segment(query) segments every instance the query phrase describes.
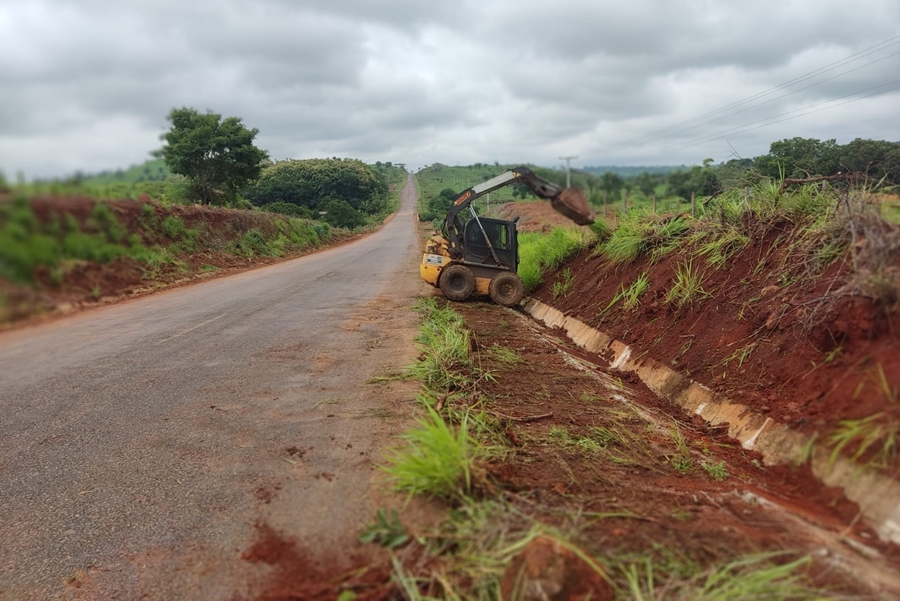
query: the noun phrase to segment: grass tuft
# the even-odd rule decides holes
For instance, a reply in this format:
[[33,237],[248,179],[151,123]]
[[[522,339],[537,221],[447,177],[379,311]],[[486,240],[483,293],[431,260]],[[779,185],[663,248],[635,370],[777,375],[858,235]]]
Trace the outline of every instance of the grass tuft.
[[574,281],[571,269],[567,267],[562,271],[558,280],[552,284],[551,289],[554,300],[558,299],[561,296],[565,297],[572,288],[574,284]]
[[541,284],[544,271],[555,271],[566,261],[588,246],[590,242],[590,236],[581,230],[573,228],[555,228],[550,234],[528,233],[519,234],[519,252],[520,258],[518,273],[524,284],[527,291],[531,291]]
[[777,563],[787,553],[764,553],[740,557],[725,564],[713,567],[690,577],[671,573],[646,558],[621,566],[622,582],[620,587],[625,597],[638,601],[655,601],[659,599],[668,599],[702,601],[729,601],[739,599],[777,601],[801,601],[828,598],[808,584],[804,571],[811,563],[810,557],[802,557],[792,561]]
[[728,228],[723,231],[715,232],[711,234],[712,239],[700,245],[697,250],[697,254],[707,257],[708,262],[717,269],[724,267],[728,260],[736,254],[749,243],[749,238],[738,230],[733,228]]
[[682,308],[686,306],[691,306],[699,300],[711,296],[708,292],[704,290],[702,286],[704,275],[694,268],[692,261],[689,260],[676,267],[675,280],[671,289],[667,292],[666,299],[667,303],[677,308]]
[[645,271],[631,285],[626,288],[624,284],[620,285],[620,289],[611,301],[601,312],[602,315],[607,312],[615,305],[621,301],[623,308],[627,311],[631,311],[637,308],[640,303],[640,298],[649,287],[649,279]]
[[461,389],[472,381],[471,374],[474,367],[470,354],[470,333],[463,325],[462,318],[450,308],[440,307],[434,298],[424,298],[419,301],[414,309],[423,316],[419,335],[416,340],[423,345],[422,354],[417,362],[409,370],[411,376],[420,380],[430,389],[444,391]]
[[461,500],[471,492],[473,467],[477,459],[485,456],[487,449],[474,443],[469,437],[468,414],[464,413],[455,432],[434,409],[427,408],[427,416],[417,420],[418,426],[399,436],[407,445],[393,451],[387,458],[387,465],[381,467],[394,482],[398,490],[450,500]]

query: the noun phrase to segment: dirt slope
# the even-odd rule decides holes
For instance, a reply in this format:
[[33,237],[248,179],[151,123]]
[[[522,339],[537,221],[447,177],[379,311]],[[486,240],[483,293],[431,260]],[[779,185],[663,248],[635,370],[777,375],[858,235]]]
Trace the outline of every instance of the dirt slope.
[[[534,296],[643,352],[724,395],[778,421],[827,439],[842,420],[857,420],[872,417],[889,432],[900,432],[900,348],[897,291],[886,277],[881,291],[859,285],[861,277],[878,282],[881,274],[900,273],[900,228],[883,225],[879,243],[886,258],[876,274],[866,270],[866,259],[877,242],[859,241],[856,258],[860,266],[855,270],[850,252],[811,278],[785,241],[792,232],[790,223],[778,223],[768,227],[722,267],[712,266],[704,255],[672,252],[654,263],[648,254],[629,264],[617,265],[588,250],[545,278],[545,284]],[[703,277],[703,291],[694,302],[679,308],[666,300],[676,278],[676,270],[689,262]],[[650,282],[637,307],[626,311],[614,298],[644,274]],[[573,285],[566,294],[554,297],[550,286],[561,279],[568,268]],[[846,449],[850,453],[858,449],[858,440]],[[872,451],[860,459],[872,459]]]

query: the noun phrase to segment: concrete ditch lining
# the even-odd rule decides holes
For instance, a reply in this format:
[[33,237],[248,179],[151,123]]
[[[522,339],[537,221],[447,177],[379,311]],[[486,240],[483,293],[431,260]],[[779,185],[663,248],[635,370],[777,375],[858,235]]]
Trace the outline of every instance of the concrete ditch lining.
[[634,349],[604,333],[535,299],[527,299],[523,304],[524,311],[532,317],[550,327],[563,329],[576,345],[607,360],[610,368],[635,373],[647,387],[663,398],[704,419],[714,426],[728,423],[728,434],[739,441],[745,449],[759,451],[767,464],[794,464],[803,462],[807,457],[814,475],[826,485],[841,487],[847,497],[858,504],[863,515],[883,540],[900,544],[900,483],[889,477],[862,467],[844,458],[831,459],[829,450],[817,445],[812,437],[796,431],[743,405],[717,395],[708,388],[690,379],[643,353],[635,353]]

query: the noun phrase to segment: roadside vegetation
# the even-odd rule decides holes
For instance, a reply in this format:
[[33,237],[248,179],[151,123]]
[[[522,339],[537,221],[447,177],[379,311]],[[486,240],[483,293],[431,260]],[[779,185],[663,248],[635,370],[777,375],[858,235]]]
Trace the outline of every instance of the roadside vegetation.
[[149,200],[104,202],[83,198],[30,200],[15,194],[10,201],[0,202],[0,294],[3,298],[0,314],[0,323],[51,310],[60,302],[96,301],[102,296],[123,294],[235,265],[254,259],[280,257],[309,251],[329,242],[336,232],[326,223],[254,212],[204,207],[166,206]]
[[[587,167],[572,170],[570,174],[571,185],[581,188],[601,215],[614,220],[618,214],[632,209],[660,213],[684,212],[690,209],[692,196],[697,206],[708,204],[708,200],[727,191],[748,191],[766,180],[771,182],[819,176],[856,185],[868,181],[874,194],[868,201],[889,221],[900,224],[900,201],[895,188],[900,185],[900,143],[861,139],[842,145],[833,140],[793,138],[771,143],[769,153],[752,158],[733,159],[716,164],[712,159],[706,159],[700,165],[659,167]],[[416,175],[420,187],[419,214],[422,221],[440,220],[446,214],[450,202],[467,188],[491,178],[516,165],[478,163],[468,166],[450,166],[437,163],[421,169]],[[476,201],[476,210],[486,214],[490,208],[512,201],[537,200],[525,186],[506,187]],[[567,174],[563,168],[551,169],[530,165],[537,175],[564,186]]]
[[[810,557],[794,550],[744,552],[742,543],[713,555],[690,548],[666,548],[634,533],[633,538],[615,538],[630,524],[652,524],[658,520],[640,515],[647,509],[621,487],[637,473],[654,478],[686,478],[707,487],[711,494],[740,475],[714,452],[720,445],[636,405],[611,398],[629,392],[614,380],[573,379],[551,365],[534,374],[534,351],[506,346],[512,325],[495,319],[502,310],[488,305],[468,309],[465,320],[450,302],[432,297],[420,300],[420,357],[407,373],[422,383],[417,424],[397,438],[397,445],[385,455],[381,468],[391,486],[407,495],[419,495],[446,503],[447,519],[427,531],[411,532],[403,524],[403,511],[380,509],[359,539],[391,550],[394,586],[406,599],[526,599],[525,590],[552,591],[564,586],[578,598],[657,599],[841,599],[841,594],[813,584]],[[545,381],[549,372],[566,381],[553,390],[564,391],[593,418],[553,419],[553,413],[521,415],[513,407],[528,406],[544,394],[537,382]],[[507,480],[510,469],[523,471],[523,477],[541,463],[559,464],[558,475],[549,482],[529,479],[525,487]],[[503,394],[505,382],[525,377],[527,381],[512,394]],[[668,508],[675,523],[694,519],[677,507]],[[467,324],[473,314],[482,317],[477,335]],[[604,489],[617,498],[606,511],[594,507],[610,505],[610,497],[595,494]],[[546,411],[566,410],[558,403],[548,403]],[[553,425],[540,425],[548,416]]]

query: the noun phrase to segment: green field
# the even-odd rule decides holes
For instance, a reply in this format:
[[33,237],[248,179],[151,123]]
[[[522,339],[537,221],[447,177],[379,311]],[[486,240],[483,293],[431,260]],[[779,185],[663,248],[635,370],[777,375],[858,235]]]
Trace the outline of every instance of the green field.
[[131,184],[149,181],[164,181],[171,173],[163,159],[152,159],[125,169],[119,169],[112,171],[104,171],[97,174],[72,178],[77,179],[86,184],[104,185],[115,183],[126,183]]

